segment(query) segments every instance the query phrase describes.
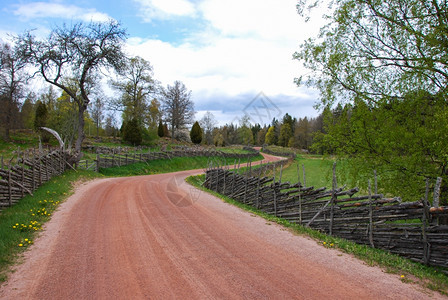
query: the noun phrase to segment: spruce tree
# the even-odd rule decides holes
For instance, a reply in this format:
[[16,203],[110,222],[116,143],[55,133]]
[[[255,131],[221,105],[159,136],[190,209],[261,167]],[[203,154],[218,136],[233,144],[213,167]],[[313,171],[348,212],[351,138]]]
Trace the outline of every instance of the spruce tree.
[[196,121],[193,125],[193,126],[190,132],[190,137],[192,142],[196,144],[200,144],[202,140],[202,130],[198,122]]
[[123,126],[123,140],[135,146],[141,144],[142,142],[142,136],[141,129],[136,119],[132,119]]

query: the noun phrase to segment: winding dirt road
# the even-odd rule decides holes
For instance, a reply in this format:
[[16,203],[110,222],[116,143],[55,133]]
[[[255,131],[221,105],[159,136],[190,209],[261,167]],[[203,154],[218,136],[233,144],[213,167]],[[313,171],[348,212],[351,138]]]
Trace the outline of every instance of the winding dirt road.
[[279,226],[223,202],[219,199],[194,189],[183,181],[187,176],[202,172],[197,170],[169,174],[95,180],[77,188],[76,193],[60,206],[41,236],[25,255],[24,261],[10,277],[9,281],[0,288],[0,299],[260,299],[436,299],[446,299],[438,294],[421,291],[419,287],[402,283],[397,275],[385,274],[379,268],[370,267],[346,254],[319,245],[311,239],[295,235]]

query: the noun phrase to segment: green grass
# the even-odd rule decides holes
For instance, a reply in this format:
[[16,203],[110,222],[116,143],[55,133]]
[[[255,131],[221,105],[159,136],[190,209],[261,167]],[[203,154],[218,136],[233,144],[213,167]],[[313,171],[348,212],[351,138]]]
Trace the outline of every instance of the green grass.
[[70,170],[59,176],[55,177],[33,192],[34,197],[29,195],[26,196],[13,206],[3,210],[0,214],[0,282],[5,281],[12,265],[18,261],[20,254],[26,250],[29,245],[31,245],[41,229],[42,225],[50,219],[53,212],[58,206],[62,202],[73,192],[73,183],[81,180],[85,181],[102,175],[97,173],[79,170],[77,172]]
[[320,232],[288,221],[265,213],[251,206],[241,203],[230,198],[207,189],[201,186],[205,179],[205,175],[189,176],[186,181],[196,187],[220,198],[226,202],[247,211],[262,217],[267,220],[281,225],[290,229],[294,234],[306,235],[314,239],[318,243],[324,247],[336,249],[352,255],[365,262],[370,266],[376,266],[385,270],[386,272],[400,275],[402,281],[418,284],[426,288],[448,295],[448,276],[439,270],[441,269],[426,266],[406,259],[383,250],[371,248],[365,245],[360,245],[344,239],[326,235]]
[[[11,158],[15,156],[15,153],[20,147],[20,151],[23,151],[24,149],[35,148],[37,149],[39,145],[39,135],[31,130],[27,130],[23,129],[24,130],[12,130],[10,133],[10,141],[6,142],[1,136],[0,141],[0,155],[6,160]],[[53,138],[51,138],[50,143],[53,147],[59,143]]]
[[[142,175],[157,174],[173,172],[196,169],[206,168],[211,159],[215,160],[218,158],[198,157],[176,157],[169,160],[162,159],[149,161],[145,163],[138,163],[120,167],[106,168],[100,169],[100,173],[107,176],[131,176]],[[259,155],[251,160],[254,161],[263,159],[262,155]],[[227,164],[233,164],[235,160],[233,159],[226,159]],[[247,161],[247,159],[241,159],[241,163]],[[225,163],[221,159],[219,163]]]
[[332,168],[333,160],[325,157],[312,155],[298,155],[292,164],[288,167],[283,170],[282,175],[282,182],[286,182],[288,181],[293,184],[298,182],[298,173],[297,164],[300,168],[299,172],[300,180],[303,184],[303,166],[305,171],[306,186],[313,186],[316,188],[324,187],[331,188],[332,184]]

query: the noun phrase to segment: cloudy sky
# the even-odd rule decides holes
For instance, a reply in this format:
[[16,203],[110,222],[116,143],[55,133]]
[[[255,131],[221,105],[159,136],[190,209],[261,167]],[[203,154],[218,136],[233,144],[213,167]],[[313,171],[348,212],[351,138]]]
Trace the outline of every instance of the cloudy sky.
[[0,38],[7,39],[8,34],[17,34],[29,29],[35,29],[37,35],[45,36],[54,27],[65,23],[69,24],[80,21],[102,21],[112,18],[121,22],[128,32],[127,50],[128,54],[142,56],[153,65],[155,76],[164,86],[180,79],[191,91],[198,119],[207,111],[211,111],[221,124],[234,121],[247,113],[253,122],[268,123],[275,117],[282,117],[286,112],[296,117],[315,116],[319,113],[312,108],[318,97],[317,92],[303,87],[299,88],[293,83],[294,78],[306,72],[298,61],[292,60],[292,56],[304,39],[317,34],[320,23],[306,23],[295,11],[296,0],[111,0],[107,1],[91,0],[65,1],[61,0],[51,1],[3,0],[0,12]]

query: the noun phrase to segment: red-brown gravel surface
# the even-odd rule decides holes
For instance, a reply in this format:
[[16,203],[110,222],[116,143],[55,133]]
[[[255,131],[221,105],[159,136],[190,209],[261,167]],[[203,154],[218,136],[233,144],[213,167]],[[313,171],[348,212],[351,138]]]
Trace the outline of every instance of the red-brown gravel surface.
[[[295,235],[281,227],[223,202],[219,199],[195,189],[183,182],[187,176],[202,172],[197,170],[158,175],[94,180],[77,188],[76,193],[63,203],[47,224],[45,230],[25,254],[24,261],[1,288],[0,298],[7,299],[291,299],[447,299],[439,294],[420,290],[419,286],[402,283],[398,275],[387,274],[375,267],[370,267],[350,256],[333,249],[327,249],[309,238]],[[276,157],[266,156],[272,160]]]

